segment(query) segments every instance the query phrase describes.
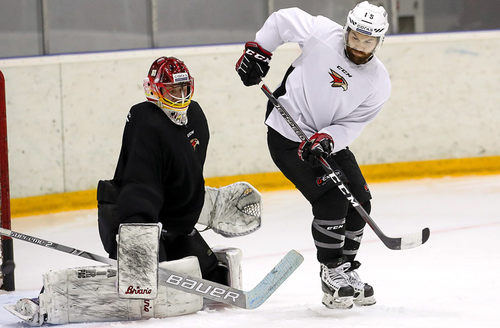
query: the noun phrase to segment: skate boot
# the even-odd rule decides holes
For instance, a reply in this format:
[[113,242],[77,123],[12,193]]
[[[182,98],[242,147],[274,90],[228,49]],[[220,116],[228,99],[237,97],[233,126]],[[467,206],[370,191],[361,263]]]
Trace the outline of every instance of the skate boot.
[[350,266],[349,262],[344,263],[342,259],[336,262],[324,264],[321,264],[321,271],[322,289],[324,293],[322,302],[327,308],[334,309],[349,309],[353,307],[354,288],[348,284],[349,277],[346,273]]
[[41,313],[39,303],[39,299],[37,298],[29,299],[25,298],[20,300],[14,305],[4,305],[5,309],[19,318],[25,321],[28,325],[33,326],[41,326],[45,320],[45,316]]
[[367,306],[375,304],[376,300],[374,296],[374,291],[372,286],[366,283],[362,282],[358,274],[355,270],[360,267],[361,263],[357,261],[352,261],[350,268],[346,272],[348,277],[348,281],[349,285],[353,287],[355,292],[353,302],[358,306]]

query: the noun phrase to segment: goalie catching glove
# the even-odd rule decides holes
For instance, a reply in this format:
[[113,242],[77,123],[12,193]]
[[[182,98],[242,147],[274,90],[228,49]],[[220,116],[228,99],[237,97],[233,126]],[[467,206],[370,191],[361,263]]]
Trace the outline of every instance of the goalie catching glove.
[[321,166],[318,159],[320,157],[326,158],[330,156],[333,152],[334,142],[331,136],[325,133],[316,133],[307,141],[302,141],[298,149],[298,155],[302,161],[306,162],[313,167]]
[[245,50],[243,54],[237,62],[236,66],[236,70],[245,86],[252,86],[260,83],[262,77],[266,76],[269,69],[269,65],[272,55],[273,54],[264,49],[256,42],[247,42],[245,45]]
[[259,229],[261,225],[261,214],[262,206],[261,193],[247,182],[238,182],[219,188],[205,187],[205,202],[199,218],[198,223],[206,226],[215,232],[225,237],[233,237],[247,235]]

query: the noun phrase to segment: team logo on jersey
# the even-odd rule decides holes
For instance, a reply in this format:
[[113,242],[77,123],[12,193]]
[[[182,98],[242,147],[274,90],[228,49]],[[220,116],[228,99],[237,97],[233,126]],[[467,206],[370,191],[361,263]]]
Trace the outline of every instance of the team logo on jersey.
[[332,87],[341,87],[345,92],[348,88],[348,84],[345,78],[340,75],[340,74],[336,72],[332,69],[331,68],[329,73],[333,80],[330,82]]
[[196,138],[192,139],[191,138],[190,142],[194,150],[196,150],[196,146],[199,145],[199,140]]

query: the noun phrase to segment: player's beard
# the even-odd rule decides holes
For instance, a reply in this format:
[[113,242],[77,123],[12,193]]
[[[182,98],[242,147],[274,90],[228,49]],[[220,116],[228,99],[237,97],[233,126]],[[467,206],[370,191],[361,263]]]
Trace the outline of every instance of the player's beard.
[[349,59],[354,63],[358,65],[364,64],[368,62],[371,58],[373,54],[371,53],[367,53],[360,51],[357,50],[348,46],[346,46],[346,52]]

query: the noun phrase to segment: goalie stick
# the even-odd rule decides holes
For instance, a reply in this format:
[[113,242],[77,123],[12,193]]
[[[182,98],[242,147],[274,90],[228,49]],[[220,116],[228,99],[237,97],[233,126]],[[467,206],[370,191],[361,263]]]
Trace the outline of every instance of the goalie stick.
[[[200,278],[162,268],[159,269],[159,284],[186,292],[198,295],[208,299],[246,309],[255,309],[264,303],[274,292],[300,265],[303,261],[302,255],[295,250],[291,250],[251,291],[245,291],[230,287]],[[108,258],[95,254],[31,236],[3,228],[0,228],[0,234],[6,236],[70,254],[107,264],[116,266],[116,260]]]
[[[337,174],[323,157],[319,157],[318,159],[328,176],[342,192],[352,205],[380,239],[389,249],[398,250],[410,249],[424,244],[430,238],[430,228],[425,228],[420,232],[397,238],[389,237],[384,234],[374,221],[342,182]],[[261,81],[261,89],[265,94],[273,105],[300,139],[302,141],[308,142],[309,140],[306,135],[266,85]]]

